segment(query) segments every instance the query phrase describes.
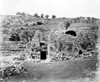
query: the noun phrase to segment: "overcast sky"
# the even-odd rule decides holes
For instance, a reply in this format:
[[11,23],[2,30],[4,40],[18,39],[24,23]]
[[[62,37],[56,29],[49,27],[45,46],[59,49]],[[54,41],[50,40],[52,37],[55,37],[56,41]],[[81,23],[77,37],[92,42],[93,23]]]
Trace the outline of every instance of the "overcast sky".
[[9,14],[8,15],[16,14],[16,12],[25,12],[31,14],[38,13],[40,15],[42,13],[47,14],[51,16],[52,15],[56,15],[58,17],[73,17],[82,16],[99,17],[100,19],[100,0],[0,0],[0,14],[5,15]]

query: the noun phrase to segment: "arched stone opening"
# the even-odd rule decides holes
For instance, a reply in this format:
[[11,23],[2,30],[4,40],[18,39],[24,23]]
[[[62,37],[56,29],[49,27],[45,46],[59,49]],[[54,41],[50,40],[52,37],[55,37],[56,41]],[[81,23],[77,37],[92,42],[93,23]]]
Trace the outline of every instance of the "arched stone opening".
[[65,34],[69,34],[73,36],[77,36],[76,32],[72,30],[68,30],[70,31],[66,31]]

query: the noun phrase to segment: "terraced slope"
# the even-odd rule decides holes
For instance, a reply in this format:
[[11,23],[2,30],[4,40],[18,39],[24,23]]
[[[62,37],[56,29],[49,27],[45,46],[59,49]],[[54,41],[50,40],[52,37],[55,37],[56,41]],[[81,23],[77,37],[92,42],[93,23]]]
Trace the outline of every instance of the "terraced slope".
[[[37,18],[33,16],[29,17],[30,16],[19,16],[15,15],[17,16],[3,16],[0,28],[1,29],[0,31],[2,38],[0,44],[1,42],[0,49],[0,53],[1,53],[0,57],[3,57],[0,59],[1,61],[1,65],[0,63],[1,68],[4,72],[5,70],[3,77],[5,78],[9,76],[16,75],[20,75],[22,73],[21,71],[23,67],[22,67],[24,64],[24,67],[28,65],[26,64],[29,63],[29,71],[27,66],[27,68],[26,68],[28,71],[29,72],[25,77],[29,74],[30,77],[32,77],[35,75],[34,72],[38,74],[37,75],[36,78],[40,77],[37,72],[41,69],[44,69],[42,65],[46,64],[45,65],[44,67],[47,67],[46,70],[48,70],[51,71],[51,76],[48,76],[48,78],[50,77],[51,78],[53,71],[52,69],[54,69],[55,71],[53,75],[57,75],[56,74],[57,71],[58,76],[54,76],[58,78],[74,77],[72,72],[68,73],[72,75],[68,76],[70,75],[65,75],[69,72],[65,69],[69,69],[70,70],[70,71],[74,71],[74,64],[77,66],[77,69],[80,69],[79,73],[80,72],[83,76],[84,75],[83,70],[81,70],[82,67],[83,69],[85,65],[86,66],[86,70],[89,68],[91,68],[90,70],[95,71],[96,70],[97,57],[98,53],[98,49],[96,48],[98,36],[98,34],[97,36],[99,24],[98,21],[100,20],[91,18],[92,19],[84,18],[72,18],[74,19],[64,18],[49,19],[41,18]],[[7,69],[6,68],[10,66],[13,66],[21,72],[17,72],[9,71],[11,70],[6,71]],[[46,74],[49,75],[49,73],[50,72],[46,71],[46,73],[42,70],[41,70],[41,74],[44,73],[44,77],[42,78],[45,78],[45,74]],[[56,62],[61,62],[62,64],[56,71],[55,67],[56,65],[58,66],[61,64]],[[91,64],[88,65],[85,63],[83,62],[87,61]],[[92,69],[91,65],[93,65],[95,69],[95,70],[92,70]],[[73,66],[72,65],[70,66],[70,62],[74,63]],[[61,69],[59,68],[62,66],[65,66]],[[63,72],[63,70],[64,68],[66,73]],[[33,75],[31,76],[30,71],[31,71]],[[76,64],[74,62],[81,62]],[[33,70],[35,69],[34,67],[39,69]],[[46,57],[41,57],[44,55]],[[83,68],[81,65],[81,64],[83,64]],[[78,71],[74,73],[77,73],[78,75]],[[33,67],[30,66],[33,64]],[[38,65],[41,67],[39,68],[38,67]],[[50,67],[52,68],[49,69],[49,66]],[[80,73],[79,76],[81,77]],[[60,71],[61,73],[61,74],[59,73]],[[22,77],[24,77],[23,74]],[[51,66],[48,65],[50,64]],[[79,68],[78,66],[79,64]],[[70,69],[71,68],[72,68],[71,70]],[[62,69],[62,73],[61,71]],[[63,75],[64,73],[64,77]]]

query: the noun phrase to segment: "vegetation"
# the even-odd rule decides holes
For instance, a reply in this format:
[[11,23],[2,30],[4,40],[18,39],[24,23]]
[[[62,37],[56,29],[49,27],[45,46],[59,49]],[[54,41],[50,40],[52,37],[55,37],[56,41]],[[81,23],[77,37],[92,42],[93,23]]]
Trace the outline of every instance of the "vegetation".
[[97,34],[91,31],[92,32],[88,31],[90,32],[85,33],[87,32],[83,33],[85,34],[80,33],[79,36],[80,44],[83,49],[88,49],[86,50],[90,49],[94,49],[96,44],[97,38]]
[[[28,61],[28,58],[35,61],[36,57],[38,60],[40,57],[41,51],[46,51],[44,52],[48,53],[48,43],[50,43],[50,52],[51,62],[53,61],[57,61],[81,59],[93,59],[97,58],[98,53],[96,48],[98,36],[97,37],[97,33],[100,21],[99,19],[92,17],[86,17],[68,18],[56,18],[55,14],[54,16],[53,14],[51,18],[47,15],[41,14],[40,16],[36,13],[33,15],[28,14],[23,12],[17,12],[16,15],[13,15],[4,17],[3,21],[2,22],[2,34],[3,40],[1,44],[1,48],[0,50],[3,55],[6,59],[3,61],[4,67],[0,67],[1,68],[0,73],[2,70],[2,78],[5,78],[11,76],[19,75],[27,72],[27,69],[23,67],[22,66],[18,67],[22,62],[27,61]],[[49,36],[51,33],[51,39]],[[37,37],[39,37],[38,39],[37,41]],[[38,30],[39,32],[39,33],[37,32]],[[50,40],[47,39],[49,38]],[[40,45],[39,43],[40,41]]]
[[9,67],[5,67],[2,72],[3,72],[3,77],[2,75],[3,78],[13,75],[17,75],[21,72],[14,66],[7,66]]
[[35,12],[34,17],[38,18],[39,17],[37,13],[36,14]]
[[65,27],[66,29],[70,26],[70,22],[65,22]]
[[[3,32],[4,38],[2,39],[7,40],[14,42],[18,42],[18,49],[20,45],[25,45],[24,49],[25,48],[27,43],[30,42],[32,42],[32,38],[33,39],[36,32],[38,29],[40,32],[40,41],[42,40],[47,42],[48,40],[48,36],[52,29],[53,28],[57,28],[57,32],[56,34],[56,30],[51,34],[55,34],[55,36],[52,36],[52,41],[53,43],[51,49],[53,52],[58,53],[56,55],[60,52],[59,57],[62,56],[62,58],[65,57],[64,59],[69,59],[66,57],[71,56],[75,58],[77,56],[78,58],[81,54],[81,57],[84,53],[85,52],[92,52],[95,48],[96,42],[97,40],[96,29],[98,29],[98,19],[93,17],[80,17],[68,19],[66,18],[56,18],[56,16],[54,15],[52,15],[52,18],[49,18],[49,15],[47,15],[41,14],[40,16],[36,13],[33,15],[27,14],[23,12],[17,12],[15,16],[6,16],[4,20],[2,22],[2,27],[5,29],[1,32]],[[77,29],[82,27],[87,27],[87,29],[85,29],[81,28],[84,30]],[[39,46],[36,46],[36,49],[38,49]],[[63,30],[64,30],[64,33],[60,32]],[[9,43],[5,45],[9,45],[12,43]],[[88,27],[91,27],[91,29],[88,29]],[[73,30],[67,30],[71,28]],[[75,50],[76,48],[76,52],[74,52]],[[41,50],[40,47],[39,49]],[[60,31],[59,29],[60,27]],[[3,44],[5,44],[4,42]],[[22,48],[21,46],[20,48]],[[54,53],[53,54],[54,57]],[[73,29],[74,28],[76,29]],[[6,39],[7,38],[9,39]]]
[[48,20],[49,16],[49,15],[45,15],[45,16]]
[[13,66],[10,66],[3,68],[2,73],[2,78],[6,78],[10,76],[20,75],[21,74],[27,71],[24,67],[20,66],[21,67],[17,67],[12,65]]
[[52,18],[55,19],[56,17],[56,15],[52,15]]
[[41,18],[44,18],[44,14],[41,14]]

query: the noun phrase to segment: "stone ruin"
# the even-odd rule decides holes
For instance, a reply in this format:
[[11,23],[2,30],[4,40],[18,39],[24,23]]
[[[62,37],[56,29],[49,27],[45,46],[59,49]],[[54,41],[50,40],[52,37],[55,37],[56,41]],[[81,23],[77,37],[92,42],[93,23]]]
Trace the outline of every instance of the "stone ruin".
[[[35,61],[47,60],[52,61],[67,60],[81,58],[95,58],[97,55],[96,42],[98,37],[97,36],[98,25],[93,23],[92,24],[78,23],[70,23],[70,21],[62,19],[54,20],[46,20],[44,21],[46,22],[41,25],[26,26],[22,24],[23,25],[17,25],[17,22],[16,25],[13,21],[9,23],[6,22],[10,22],[6,19],[4,20],[6,20],[2,26],[5,30],[3,35],[6,36],[4,41],[3,41],[1,50],[3,53],[14,52],[19,52],[22,58],[24,61],[23,57],[25,57],[27,59],[31,59]],[[15,16],[15,19],[20,19],[24,21],[21,17],[16,18]],[[33,18],[31,22],[33,23]],[[29,22],[24,22],[25,24]],[[27,39],[20,38],[23,37]],[[9,30],[9,32],[6,31]],[[72,20],[74,19],[69,19]],[[18,54],[19,54],[19,53],[15,53]],[[7,18],[6,16],[5,18]],[[12,36],[11,34],[12,32]],[[9,20],[9,17],[8,18]],[[43,23],[43,20],[42,21]]]
[[[53,28],[49,31],[42,32],[39,30],[37,30],[34,36],[31,41],[26,44],[27,46],[27,49],[30,54],[30,56],[32,59],[45,60],[53,61],[66,60],[70,60],[80,58],[78,59],[83,58],[81,59],[90,58],[95,58],[97,57],[97,53],[96,50],[97,52],[96,46],[97,36],[96,31],[97,33],[97,27],[71,27],[71,26],[67,29],[63,26],[58,26],[57,28]],[[43,34],[46,33],[47,33],[47,35]],[[31,46],[28,47],[28,45],[29,45]],[[44,39],[46,38],[47,40]]]

